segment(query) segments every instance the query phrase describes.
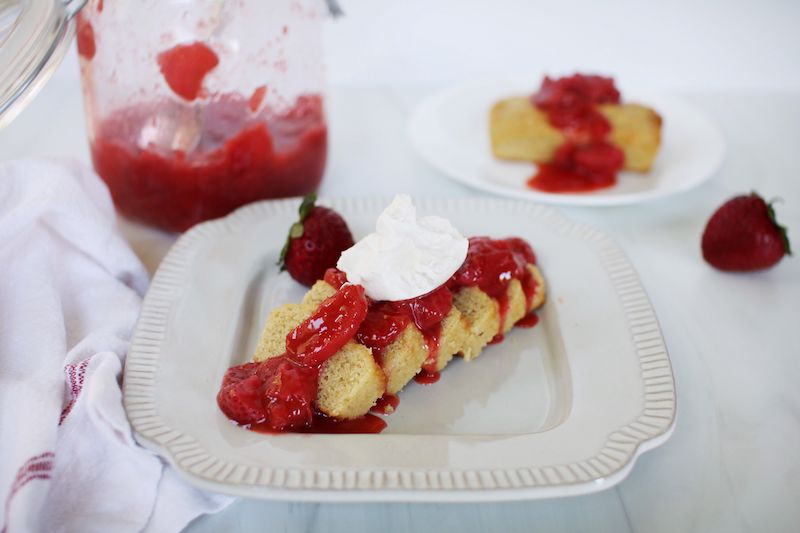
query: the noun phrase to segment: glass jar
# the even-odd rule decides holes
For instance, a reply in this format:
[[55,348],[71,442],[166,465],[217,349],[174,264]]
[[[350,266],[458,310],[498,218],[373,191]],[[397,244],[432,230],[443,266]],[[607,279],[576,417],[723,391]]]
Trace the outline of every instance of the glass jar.
[[327,130],[323,106],[322,21],[327,11],[323,0],[90,0],[78,16],[77,39],[89,140],[95,170],[108,185],[118,210],[127,216],[168,230],[182,231],[203,220],[224,216],[238,206],[260,199],[304,195],[316,189],[323,177],[327,151]]

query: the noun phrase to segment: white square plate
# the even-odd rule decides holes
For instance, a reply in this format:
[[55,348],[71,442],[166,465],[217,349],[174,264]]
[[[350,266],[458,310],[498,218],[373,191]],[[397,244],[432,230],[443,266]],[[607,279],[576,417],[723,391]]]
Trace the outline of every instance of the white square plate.
[[[532,243],[548,285],[548,298],[535,329],[513,329],[502,344],[491,346],[474,362],[453,361],[433,386],[410,384],[400,395],[400,407],[387,419],[388,429],[377,435],[258,434],[232,425],[217,408],[215,397],[225,370],[250,358],[267,313],[278,304],[300,300],[305,290],[274,266],[286,232],[296,217],[297,200],[271,201],[246,206],[228,217],[197,226],[181,237],[161,264],[145,299],[124,372],[124,403],[138,440],[162,455],[192,482],[207,489],[255,498],[328,501],[479,501],[538,498],[587,493],[610,487],[625,477],[637,455],[665,441],[673,427],[676,399],[670,363],[654,312],[633,268],[613,240],[592,228],[571,222],[551,208],[522,202],[487,199],[418,200],[419,212],[447,217],[464,235],[520,236]],[[358,239],[371,230],[387,199],[338,199],[321,202],[341,212]]]

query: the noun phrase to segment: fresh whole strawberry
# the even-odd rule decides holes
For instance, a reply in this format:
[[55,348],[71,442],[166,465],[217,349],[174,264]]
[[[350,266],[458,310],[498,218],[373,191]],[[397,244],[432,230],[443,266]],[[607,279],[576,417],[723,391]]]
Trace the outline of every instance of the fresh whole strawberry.
[[777,223],[772,205],[767,203],[756,192],[735,197],[725,203],[712,215],[707,224],[702,237],[702,250],[704,259],[713,266],[721,270],[730,271],[752,271],[771,267],[780,261],[784,255],[792,255],[786,229]]
[[336,212],[329,208],[315,205],[316,195],[312,193],[305,197],[299,208],[300,220],[291,226],[287,240],[281,253],[279,264],[282,270],[287,270],[292,277],[303,285],[310,286],[323,277],[327,269],[335,267],[342,252],[354,245],[352,235],[344,219]]

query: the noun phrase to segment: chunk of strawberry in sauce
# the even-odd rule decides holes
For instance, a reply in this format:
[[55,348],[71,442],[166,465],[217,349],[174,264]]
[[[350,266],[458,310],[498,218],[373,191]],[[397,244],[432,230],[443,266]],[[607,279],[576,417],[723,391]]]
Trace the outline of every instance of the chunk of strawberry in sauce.
[[276,430],[284,430],[301,428],[311,424],[314,412],[313,403],[316,395],[317,379],[315,370],[300,365],[284,357],[275,357],[259,363],[248,363],[230,368],[224,376],[222,385],[217,397],[219,407],[227,417],[242,425],[264,423]]
[[198,97],[205,76],[218,65],[219,61],[217,54],[209,47],[200,41],[188,44],[180,44],[158,54],[157,61],[165,81],[175,94],[190,101]]
[[286,348],[288,356],[296,362],[309,366],[318,366],[337,352],[355,335],[367,314],[368,303],[363,286],[347,284],[341,287],[338,292],[323,301],[314,313],[302,322],[287,335]]

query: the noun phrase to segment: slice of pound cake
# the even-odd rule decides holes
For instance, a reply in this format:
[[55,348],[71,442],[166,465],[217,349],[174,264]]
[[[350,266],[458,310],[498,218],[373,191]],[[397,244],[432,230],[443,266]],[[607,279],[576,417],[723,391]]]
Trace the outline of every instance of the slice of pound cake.
[[[534,162],[536,166],[526,184],[530,188],[546,193],[587,193],[616,186],[621,170],[645,173],[653,168],[661,142],[662,117],[653,109],[637,103],[624,102],[612,78],[597,75],[575,74],[559,78],[544,77],[538,90],[534,94],[514,96],[497,101],[489,111],[489,130],[492,153],[497,159]],[[622,176],[625,181],[631,176]]]
[[[385,423],[361,425],[364,420],[375,417],[367,413],[383,398],[390,399],[417,375],[426,375],[431,382],[456,354],[471,362],[489,342],[499,342],[514,325],[544,303],[545,287],[532,248],[520,238],[496,239],[477,237],[463,240],[464,248],[444,277],[440,272],[422,283],[438,284],[431,289],[422,286],[413,288],[419,295],[401,299],[393,287],[376,285],[364,271],[331,269],[308,290],[301,303],[288,303],[270,311],[251,362],[228,370],[217,399],[227,417],[246,427],[276,431],[324,431],[361,432],[381,430]],[[340,260],[340,266],[349,267],[347,260]],[[410,284],[399,278],[396,285]]]
[[[493,154],[499,159],[545,163],[553,161],[556,151],[568,140],[567,135],[549,122],[546,112],[536,107],[529,96],[515,96],[496,102],[490,112],[490,135]],[[636,172],[646,172],[650,170],[660,147],[662,118],[653,109],[639,104],[625,103],[599,105],[598,110],[610,124],[609,140],[621,149],[624,155],[624,169]]]

